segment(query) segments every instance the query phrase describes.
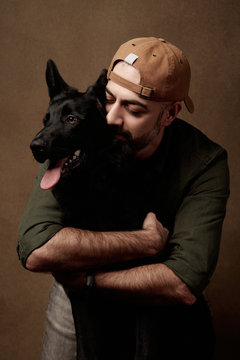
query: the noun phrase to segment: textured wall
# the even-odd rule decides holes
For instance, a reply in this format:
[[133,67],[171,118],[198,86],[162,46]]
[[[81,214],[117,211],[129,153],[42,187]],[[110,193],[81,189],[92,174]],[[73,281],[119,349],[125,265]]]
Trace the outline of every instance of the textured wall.
[[0,357],[5,360],[20,359],[34,360],[39,358],[45,309],[51,277],[47,275],[33,274],[24,270],[18,261],[15,249],[18,222],[28,197],[37,168],[28,147],[31,139],[40,127],[42,118],[48,103],[47,91],[44,78],[46,60],[51,57],[56,61],[62,74],[69,83],[83,90],[94,81],[101,69],[107,66],[113,53],[121,43],[133,37],[144,36],[158,36],[166,38],[182,48],[188,57],[192,67],[191,95],[197,108],[193,116],[183,111],[182,117],[204,131],[209,137],[228,149],[231,175],[231,197],[228,204],[228,212],[224,226],[222,243],[218,266],[211,282],[206,291],[212,306],[217,335],[217,359],[235,358],[237,353],[240,321],[239,294],[239,238],[240,232],[238,219],[240,199],[238,188],[240,170],[239,159],[239,94],[240,4],[238,0],[147,0],[124,0],[120,1],[94,0],[1,0],[0,5],[0,65],[1,93],[0,100],[1,118],[0,133],[1,141],[0,164],[1,169],[0,186],[1,257],[0,332]]

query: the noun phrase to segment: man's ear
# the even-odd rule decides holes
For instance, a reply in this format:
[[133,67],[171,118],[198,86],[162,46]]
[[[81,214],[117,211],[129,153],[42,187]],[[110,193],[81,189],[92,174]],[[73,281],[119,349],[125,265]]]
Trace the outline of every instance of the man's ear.
[[165,111],[165,115],[163,124],[165,125],[163,126],[169,126],[174,120],[177,116],[180,111],[181,111],[182,107],[182,105],[180,101],[177,101],[170,105],[169,105]]

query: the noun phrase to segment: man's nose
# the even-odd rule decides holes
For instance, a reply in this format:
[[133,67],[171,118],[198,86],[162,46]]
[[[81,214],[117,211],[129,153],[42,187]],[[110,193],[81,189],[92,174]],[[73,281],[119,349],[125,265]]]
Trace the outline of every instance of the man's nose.
[[121,126],[123,124],[123,120],[122,113],[120,106],[116,103],[112,105],[109,110],[106,117],[107,123],[110,125],[116,125]]

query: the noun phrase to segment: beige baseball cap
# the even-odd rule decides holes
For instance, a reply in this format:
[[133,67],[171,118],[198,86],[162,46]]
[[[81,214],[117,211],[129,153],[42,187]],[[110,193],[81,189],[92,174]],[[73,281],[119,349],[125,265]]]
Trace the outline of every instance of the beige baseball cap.
[[[191,114],[194,110],[194,106],[192,101],[188,94],[189,90],[191,75],[190,67],[187,59],[183,53],[175,46],[164,39],[152,37],[146,37],[133,39],[121,45],[113,58],[108,71],[107,77],[114,82],[134,92],[147,99],[152,100],[165,102],[172,101],[183,101]],[[118,61],[124,61],[135,67],[139,71],[141,79],[138,85],[116,74],[113,70]]]

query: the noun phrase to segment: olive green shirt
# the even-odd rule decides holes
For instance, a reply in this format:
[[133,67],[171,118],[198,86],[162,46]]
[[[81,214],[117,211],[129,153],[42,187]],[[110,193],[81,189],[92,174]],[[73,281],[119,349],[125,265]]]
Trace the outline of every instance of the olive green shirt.
[[[190,287],[194,294],[199,295],[207,285],[214,270],[217,262],[221,236],[222,224],[225,216],[226,204],[229,194],[229,176],[226,151],[220,146],[210,140],[196,128],[179,119],[175,119],[171,126],[167,127],[160,146],[150,160],[152,181],[150,188],[154,198],[154,210],[159,219],[160,214],[164,224],[171,231],[165,258],[161,261],[167,266]],[[34,187],[22,217],[19,228],[19,234],[17,250],[24,267],[27,258],[31,252],[45,243],[55,234],[64,227],[63,214],[61,209],[51,190],[40,190],[40,182],[48,164],[43,164],[35,181]]]

